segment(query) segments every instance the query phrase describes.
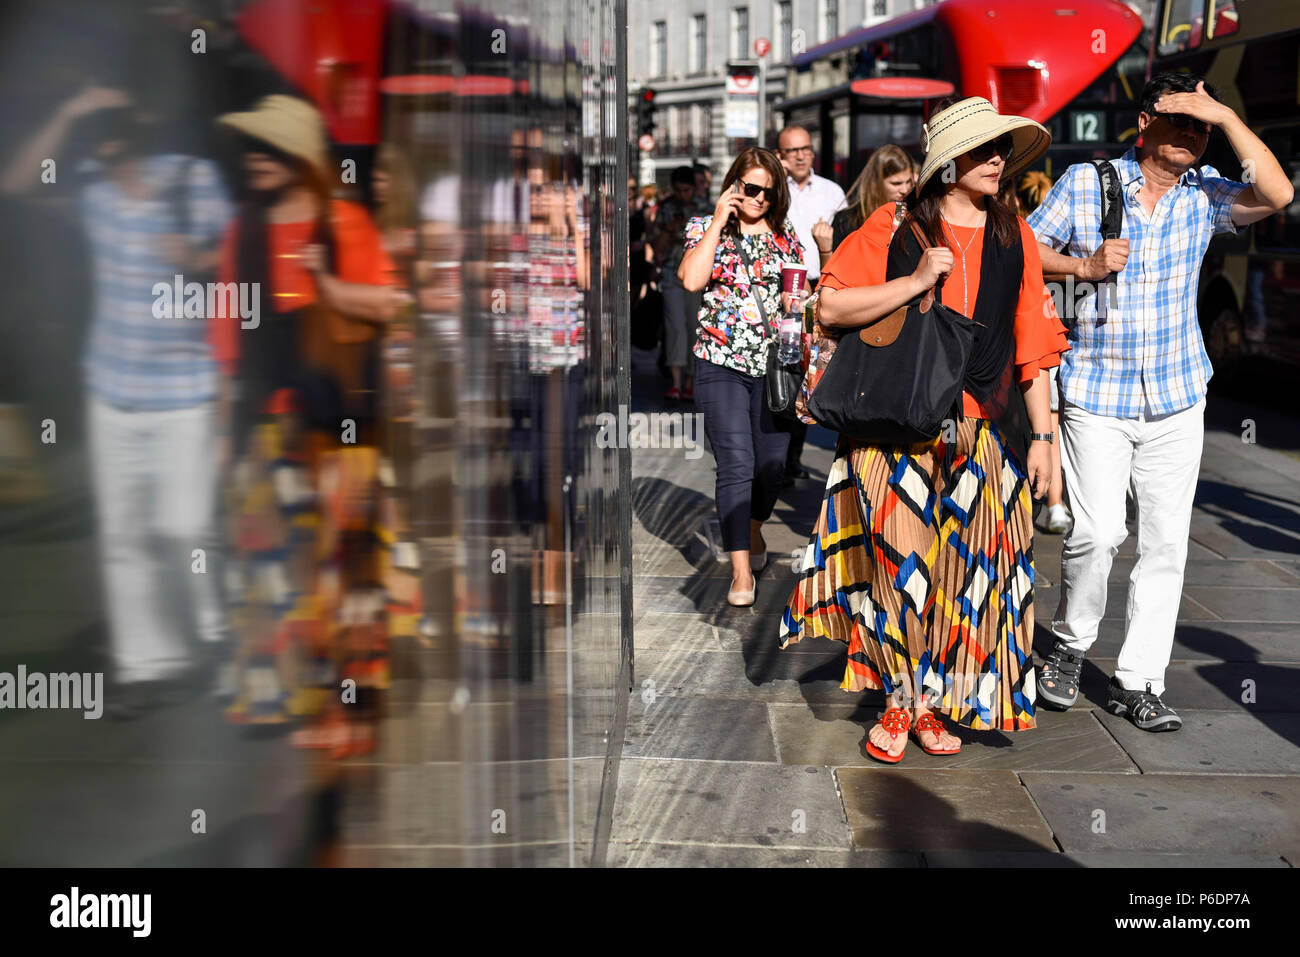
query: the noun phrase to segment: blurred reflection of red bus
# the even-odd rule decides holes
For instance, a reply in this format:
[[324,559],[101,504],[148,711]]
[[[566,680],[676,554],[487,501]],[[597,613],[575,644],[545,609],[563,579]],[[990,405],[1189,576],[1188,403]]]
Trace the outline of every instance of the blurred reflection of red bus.
[[[1150,73],[1178,70],[1200,73],[1217,87],[1223,100],[1243,117],[1285,167],[1300,194],[1300,4],[1294,0],[1163,0],[1158,7]],[[1219,236],[1213,241],[1203,267],[1199,290],[1199,313],[1207,350],[1220,383],[1231,380],[1245,356],[1263,356],[1300,367],[1300,197],[1287,210],[1254,224],[1241,236]],[[1222,134],[1212,135],[1204,161],[1227,177],[1241,178],[1244,171]]]
[[821,173],[848,184],[875,148],[891,141],[920,156],[920,130],[930,102],[946,93],[986,96],[1001,112],[1025,115],[1044,123],[1053,132],[1053,145],[1045,161],[1049,175],[1095,155],[1118,155],[1136,137],[1134,99],[1139,92],[1147,62],[1141,18],[1119,0],[948,0],[845,35],[793,57],[786,84],[787,98],[773,107],[789,122],[808,127],[818,148]]

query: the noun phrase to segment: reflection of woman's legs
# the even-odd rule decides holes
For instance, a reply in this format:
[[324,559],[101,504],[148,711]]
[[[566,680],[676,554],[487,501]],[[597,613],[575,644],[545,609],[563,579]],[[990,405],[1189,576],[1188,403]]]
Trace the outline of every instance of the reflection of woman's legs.
[[673,387],[680,389],[683,385],[683,373],[689,359],[688,329],[690,324],[688,314],[693,300],[698,306],[698,297],[688,293],[678,281],[669,280],[664,282],[662,289],[664,309],[665,362],[671,374]]

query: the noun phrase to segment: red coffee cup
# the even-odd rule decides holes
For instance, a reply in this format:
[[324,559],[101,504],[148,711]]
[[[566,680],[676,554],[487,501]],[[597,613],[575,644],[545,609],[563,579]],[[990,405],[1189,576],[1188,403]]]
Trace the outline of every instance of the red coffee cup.
[[806,282],[807,266],[802,263],[787,262],[782,264],[781,279],[783,292],[796,297],[802,297],[806,291]]

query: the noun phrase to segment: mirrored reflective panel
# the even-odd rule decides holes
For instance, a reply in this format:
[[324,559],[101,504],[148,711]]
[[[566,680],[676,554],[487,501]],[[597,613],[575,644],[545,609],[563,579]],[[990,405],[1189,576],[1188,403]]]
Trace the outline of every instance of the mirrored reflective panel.
[[597,416],[628,403],[626,229],[624,2],[395,3],[365,0],[196,0],[168,5],[70,1],[0,13],[2,270],[13,349],[0,360],[0,689],[24,699],[0,710],[0,864],[589,866],[604,863],[631,677],[629,450],[598,440]]

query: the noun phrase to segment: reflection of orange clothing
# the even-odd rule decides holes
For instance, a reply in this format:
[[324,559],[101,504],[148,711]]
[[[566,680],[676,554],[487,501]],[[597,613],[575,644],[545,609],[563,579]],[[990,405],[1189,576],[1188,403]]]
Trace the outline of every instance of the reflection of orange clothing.
[[[374,285],[393,285],[396,269],[385,249],[379,232],[362,206],[342,200],[331,200],[337,277],[346,282]],[[270,256],[271,308],[277,314],[315,303],[317,296],[315,281],[297,257],[310,242],[315,225],[314,221],[268,223],[268,251]],[[212,318],[210,338],[215,358],[227,374],[234,374],[239,354],[239,317]],[[220,271],[220,282],[231,282],[237,279],[238,219],[228,229],[222,244]]]
[[[1068,349],[1065,330],[1045,289],[1037,240],[1025,221],[1019,218],[1024,267],[1013,330],[1015,342],[1014,360],[1017,383],[1031,382],[1041,370],[1058,366],[1060,354]],[[876,210],[861,227],[845,239],[822,269],[821,286],[837,289],[883,284],[886,280],[887,259],[896,204],[890,202]],[[963,264],[960,249],[953,246],[953,238],[966,249],[967,295],[968,309],[973,312],[979,287],[984,227],[953,227],[949,224],[944,227],[953,231],[948,240],[955,259],[953,271],[945,278],[940,301],[947,307],[960,311],[963,306]],[[970,393],[963,392],[963,415],[976,418],[991,418]]]

